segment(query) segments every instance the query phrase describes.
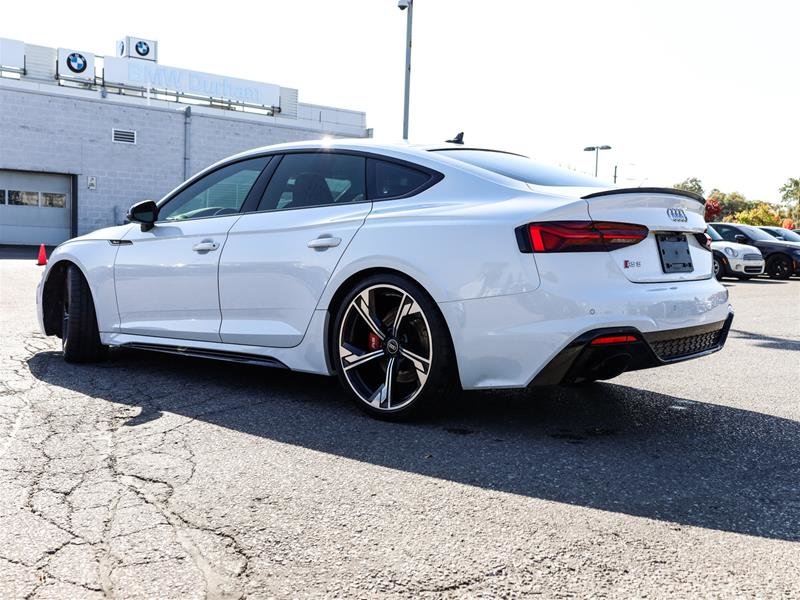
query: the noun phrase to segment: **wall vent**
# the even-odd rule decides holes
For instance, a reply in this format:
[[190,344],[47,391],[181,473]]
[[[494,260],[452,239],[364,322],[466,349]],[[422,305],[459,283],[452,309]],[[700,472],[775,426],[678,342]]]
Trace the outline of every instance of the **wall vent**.
[[112,129],[112,138],[113,142],[131,144],[136,144],[136,131],[130,130]]

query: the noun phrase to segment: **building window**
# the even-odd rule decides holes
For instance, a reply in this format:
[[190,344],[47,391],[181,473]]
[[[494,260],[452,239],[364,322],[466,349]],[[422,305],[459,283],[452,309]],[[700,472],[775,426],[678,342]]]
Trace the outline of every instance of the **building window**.
[[26,191],[8,190],[8,204],[12,205],[35,206],[39,205],[39,192]]
[[6,202],[5,196],[6,196],[5,190],[1,189],[0,190],[0,204],[5,204]]
[[42,192],[42,202],[41,206],[46,207],[62,208],[66,208],[66,195],[62,193],[54,193]]

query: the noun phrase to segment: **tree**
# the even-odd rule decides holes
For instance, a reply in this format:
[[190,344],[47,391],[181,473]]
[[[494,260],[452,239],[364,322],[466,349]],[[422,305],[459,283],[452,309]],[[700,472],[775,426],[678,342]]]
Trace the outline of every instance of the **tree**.
[[717,220],[722,211],[722,207],[717,199],[713,198],[709,198],[706,202],[705,207],[705,222],[713,222]]
[[698,178],[694,177],[690,177],[681,182],[674,185],[674,188],[696,193],[701,196],[704,196],[704,190],[701,182]]
[[790,218],[784,218],[781,224],[781,227],[792,230],[795,229],[796,224],[794,220]]
[[748,201],[743,195],[737,192],[726,193],[722,192],[718,189],[714,188],[709,194],[708,199],[712,199],[717,201],[722,209],[717,219],[728,220],[733,220],[733,216],[739,212],[750,209],[755,207],[756,203]]
[[781,223],[781,219],[778,213],[773,207],[766,203],[761,202],[752,208],[741,211],[734,215],[734,221],[739,223],[758,226],[762,225],[771,226],[779,226]]
[[790,216],[796,220],[800,219],[800,178],[789,178],[785,184],[780,189],[781,196],[783,200],[788,206]]

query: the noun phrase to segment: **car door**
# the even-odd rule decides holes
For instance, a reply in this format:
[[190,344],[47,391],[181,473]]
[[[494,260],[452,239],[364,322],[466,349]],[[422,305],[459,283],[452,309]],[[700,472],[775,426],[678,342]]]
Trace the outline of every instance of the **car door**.
[[365,157],[352,154],[321,151],[289,153],[280,158],[256,212],[243,215],[230,230],[219,266],[219,292],[222,321],[220,333],[223,342],[258,346],[289,347],[299,344],[303,338],[318,302],[339,260],[371,209],[366,196],[365,174],[366,162]]
[[221,319],[218,291],[218,263],[230,228],[241,216],[240,210],[268,161],[269,157],[258,157],[226,165],[207,174],[177,192],[159,208],[158,220],[152,228],[145,231],[134,227],[119,247],[114,268],[115,286],[122,333],[218,342]]

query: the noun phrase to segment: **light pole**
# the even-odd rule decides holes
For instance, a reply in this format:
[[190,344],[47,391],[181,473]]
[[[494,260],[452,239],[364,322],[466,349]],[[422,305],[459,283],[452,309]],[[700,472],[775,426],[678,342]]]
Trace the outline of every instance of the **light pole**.
[[413,0],[398,0],[398,8],[401,10],[407,10],[407,24],[406,47],[405,76],[404,106],[403,135],[404,140],[408,140],[409,116],[410,81],[411,69],[411,57],[412,35],[413,5]]
[[595,172],[594,174],[596,178],[598,174],[598,170],[599,152],[601,150],[609,150],[612,148],[608,145],[602,145],[598,146],[593,146],[585,147],[583,151],[591,151],[595,152]]

